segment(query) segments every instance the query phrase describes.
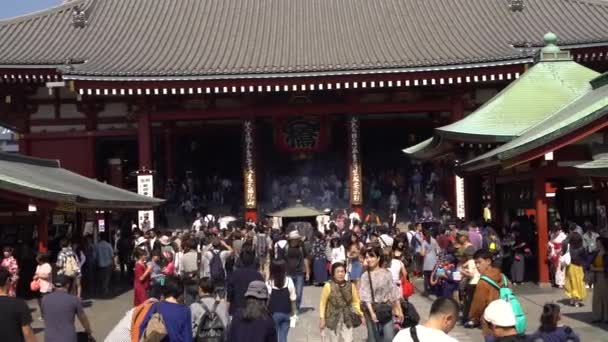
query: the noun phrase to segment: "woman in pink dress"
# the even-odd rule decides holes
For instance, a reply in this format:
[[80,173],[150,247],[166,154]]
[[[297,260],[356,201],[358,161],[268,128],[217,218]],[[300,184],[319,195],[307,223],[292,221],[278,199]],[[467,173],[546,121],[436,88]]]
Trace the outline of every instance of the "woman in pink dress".
[[13,256],[13,248],[8,246],[3,248],[3,258],[0,266],[8,270],[11,275],[10,279],[9,296],[16,297],[16,292],[17,284],[19,276],[19,270],[18,265],[16,260]]
[[137,306],[141,304],[146,301],[148,297],[147,292],[150,282],[150,275],[152,268],[146,265],[146,260],[148,255],[146,251],[141,249],[136,249],[134,253],[135,257],[137,260],[135,264],[134,273],[134,306]]

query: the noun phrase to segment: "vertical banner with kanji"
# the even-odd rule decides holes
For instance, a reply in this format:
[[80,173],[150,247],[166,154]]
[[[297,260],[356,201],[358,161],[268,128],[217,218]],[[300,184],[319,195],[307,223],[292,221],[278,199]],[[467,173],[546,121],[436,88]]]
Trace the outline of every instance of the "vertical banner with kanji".
[[[137,176],[138,194],[148,197],[153,197],[153,174],[140,174]],[[138,213],[138,220],[139,228],[144,232],[150,229],[154,228],[154,210],[139,210]]]
[[459,175],[454,175],[455,179],[456,209],[456,218],[463,218],[466,216],[465,195],[465,187],[464,178],[457,176]]
[[257,205],[256,194],[256,180],[255,157],[255,125],[253,120],[245,120],[243,124],[243,165],[244,187],[244,201],[246,209],[255,209]]
[[350,165],[349,170],[350,192],[350,202],[351,206],[359,206],[363,204],[362,173],[360,155],[360,132],[359,119],[353,115],[348,122],[349,157]]

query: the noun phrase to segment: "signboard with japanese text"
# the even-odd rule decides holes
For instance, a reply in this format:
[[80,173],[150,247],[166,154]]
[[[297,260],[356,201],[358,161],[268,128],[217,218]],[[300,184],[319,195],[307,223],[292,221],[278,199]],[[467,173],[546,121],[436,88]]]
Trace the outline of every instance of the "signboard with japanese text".
[[459,218],[464,218],[466,214],[465,199],[465,188],[464,179],[456,175],[455,176],[456,207],[456,216]]
[[349,169],[350,191],[350,205],[363,205],[362,175],[360,155],[360,131],[359,120],[355,117],[351,117],[348,122],[348,135],[350,167]]
[[244,195],[245,209],[255,209],[257,205],[256,184],[255,153],[255,124],[253,120],[245,120],[243,124],[243,165]]
[[[138,194],[148,197],[153,197],[153,175],[149,174],[142,174],[137,176]],[[141,230],[145,232],[146,231],[154,228],[154,210],[139,210],[138,213],[138,225]]]

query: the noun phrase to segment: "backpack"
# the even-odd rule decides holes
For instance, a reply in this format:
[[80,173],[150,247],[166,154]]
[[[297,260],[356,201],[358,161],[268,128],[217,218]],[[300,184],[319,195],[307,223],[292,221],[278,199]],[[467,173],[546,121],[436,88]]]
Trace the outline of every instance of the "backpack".
[[134,342],[140,341],[140,327],[149,310],[153,307],[154,303],[144,302],[135,308],[132,317],[130,325],[131,329],[130,328],[131,341],[136,341]]
[[62,269],[63,276],[64,275],[68,277],[75,277],[79,274],[80,270],[80,268],[78,262],[73,254],[68,254],[65,260]]
[[220,282],[224,281],[226,277],[226,273],[220,256],[221,252],[210,251],[212,255],[210,262],[210,275],[211,279],[215,282]]
[[275,253],[274,258],[277,260],[282,260],[286,259],[287,244],[286,243],[284,247],[280,247],[278,243],[276,243],[275,246]]
[[266,234],[258,234],[257,237],[256,252],[256,256],[259,258],[265,258],[268,252],[268,247],[267,238]]
[[140,337],[140,342],[159,342],[163,340],[167,335],[167,330],[164,319],[161,314],[158,310],[160,303],[156,303],[151,309],[155,311],[154,312],[149,320]]
[[481,276],[480,280],[482,279],[490,284],[496,288],[499,292],[499,298],[509,303],[510,304],[516,319],[516,323],[515,327],[518,333],[521,334],[525,333],[526,329],[527,322],[525,314],[521,305],[517,298],[510,288],[507,287],[508,282],[506,277],[503,273],[502,276],[503,283],[506,287],[501,287],[495,282],[486,276]]
[[211,310],[201,301],[199,302],[202,306],[205,312],[199,321],[198,330],[197,328],[195,342],[221,342],[225,341],[225,327],[220,317],[216,312],[216,310],[220,302],[216,300]]

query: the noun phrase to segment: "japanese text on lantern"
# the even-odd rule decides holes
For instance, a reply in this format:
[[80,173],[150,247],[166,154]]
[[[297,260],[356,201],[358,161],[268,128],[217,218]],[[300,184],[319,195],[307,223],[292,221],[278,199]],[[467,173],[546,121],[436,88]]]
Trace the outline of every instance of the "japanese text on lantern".
[[244,123],[244,185],[245,208],[249,209],[254,209],[256,206],[256,181],[254,155],[254,128],[252,120],[246,120]]
[[359,133],[359,120],[355,117],[351,117],[349,125],[349,136],[350,158],[351,163],[350,170],[351,205],[361,205],[363,201],[362,196],[362,175],[360,162]]

